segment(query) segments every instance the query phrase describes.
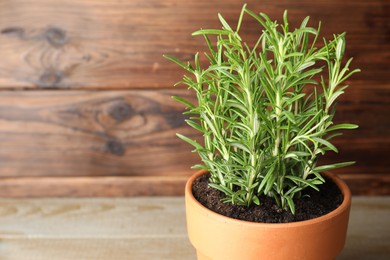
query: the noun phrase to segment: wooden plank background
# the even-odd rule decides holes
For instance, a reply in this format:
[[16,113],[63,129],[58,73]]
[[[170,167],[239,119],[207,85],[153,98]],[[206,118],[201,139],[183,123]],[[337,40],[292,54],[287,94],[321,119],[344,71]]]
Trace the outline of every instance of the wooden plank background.
[[[288,9],[291,26],[297,26],[306,15],[312,16],[310,24],[315,27],[322,20],[322,35],[329,38],[335,33],[347,32],[347,57],[354,57],[353,66],[363,70],[348,81],[350,87],[340,101],[336,121],[357,123],[361,127],[335,140],[341,154],[329,154],[322,162],[356,160],[356,165],[338,171],[349,183],[355,194],[390,194],[390,176],[388,155],[390,151],[390,84],[388,78],[390,66],[390,2],[385,0],[257,1],[225,1],[133,0],[122,1],[86,0],[53,1],[47,0],[0,0],[0,197],[48,196],[121,196],[144,195],[182,195],[185,180],[192,172],[189,167],[198,161],[197,155],[190,153],[191,147],[174,137],[176,132],[200,137],[183,123],[182,106],[170,99],[170,95],[184,95],[191,98],[191,94],[182,87],[173,88],[173,84],[181,79],[184,71],[163,58],[163,54],[173,55],[183,60],[192,61],[195,53],[205,50],[202,37],[191,37],[191,32],[201,28],[219,28],[217,13],[221,12],[227,21],[234,25],[244,2],[254,11],[268,13],[271,18],[280,20],[284,9]],[[260,29],[252,19],[245,17],[243,34],[249,42],[257,37]]]

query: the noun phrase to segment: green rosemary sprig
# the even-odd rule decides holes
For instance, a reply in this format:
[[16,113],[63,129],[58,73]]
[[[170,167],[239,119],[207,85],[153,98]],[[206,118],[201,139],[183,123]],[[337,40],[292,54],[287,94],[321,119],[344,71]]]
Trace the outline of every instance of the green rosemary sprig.
[[[309,16],[303,20],[300,27],[290,32],[286,10],[283,16],[283,25],[273,21],[265,14],[256,14],[243,6],[235,31],[219,13],[218,17],[222,25],[222,29],[203,29],[192,34],[204,36],[208,49],[206,56],[211,64],[206,68],[201,68],[198,54],[196,54],[194,65],[184,63],[171,56],[164,56],[183,68],[194,77],[184,76],[182,83],[195,92],[198,104],[193,104],[189,101],[180,97],[172,97],[187,107],[186,114],[192,115],[186,122],[192,127],[201,132],[205,138],[203,144],[179,134],[180,138],[194,146],[204,164],[193,167],[208,170],[211,175],[211,182],[210,186],[221,191],[226,195],[225,202],[248,206],[261,203],[258,197],[262,194],[273,197],[281,208],[289,208],[291,212],[295,212],[294,198],[301,196],[301,191],[308,187],[318,190],[318,186],[324,182],[320,172],[354,164],[348,162],[317,166],[318,157],[330,150],[337,152],[337,148],[329,141],[339,134],[339,130],[357,128],[355,124],[342,124],[334,125],[335,102],[348,86],[342,83],[359,69],[349,70],[351,59],[343,66],[342,61],[345,48],[345,33],[337,35],[330,41],[324,40],[324,46],[320,48],[315,47],[321,26],[316,29],[308,26]],[[264,30],[253,47],[249,47],[238,34],[245,13],[256,19]],[[211,43],[209,36],[216,37],[216,46]]]

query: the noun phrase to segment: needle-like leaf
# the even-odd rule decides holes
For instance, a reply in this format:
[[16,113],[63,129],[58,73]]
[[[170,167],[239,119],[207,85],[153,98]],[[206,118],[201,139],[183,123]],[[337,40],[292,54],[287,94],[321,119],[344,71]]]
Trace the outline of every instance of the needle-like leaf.
[[[354,129],[358,125],[341,123],[333,124],[336,100],[344,93],[348,86],[341,83],[360,70],[356,69],[349,71],[352,59],[342,63],[345,50],[345,34],[335,35],[333,41],[324,40],[324,46],[318,48],[316,42],[319,35],[320,24],[317,29],[308,26],[309,16],[303,20],[300,27],[291,31],[286,10],[281,25],[273,21],[264,13],[257,14],[251,11],[244,4],[239,17],[236,29],[232,28],[222,15],[218,13],[218,18],[222,25],[222,29],[201,29],[192,34],[204,36],[209,51],[205,54],[208,66],[197,53],[192,64],[183,62],[171,56],[164,56],[187,71],[191,76],[185,75],[180,84],[184,84],[195,93],[197,100],[195,104],[184,98],[178,97],[172,98],[184,105],[190,118],[185,120],[187,124],[203,135],[203,142],[177,133],[178,137],[195,147],[194,151],[198,153],[203,163],[195,165],[195,169],[206,169],[211,173],[210,186],[223,192],[226,196],[222,201],[242,205],[261,205],[261,196],[265,195],[274,198],[276,205],[295,213],[294,199],[304,194],[304,189],[310,187],[316,190],[324,181],[321,172],[351,165],[353,162],[316,166],[319,157],[329,150],[338,151],[330,139],[341,134],[339,130]],[[245,25],[243,17],[246,13],[259,23],[261,34],[253,46],[242,41],[239,31]]]

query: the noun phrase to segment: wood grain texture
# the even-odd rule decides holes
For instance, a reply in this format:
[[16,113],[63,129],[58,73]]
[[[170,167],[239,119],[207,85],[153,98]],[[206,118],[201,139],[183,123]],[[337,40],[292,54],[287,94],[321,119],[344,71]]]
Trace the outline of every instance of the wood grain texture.
[[[206,50],[201,37],[192,37],[190,33],[200,28],[219,28],[217,13],[221,12],[227,21],[234,25],[244,2],[254,11],[268,13],[271,18],[281,20],[284,9],[288,9],[291,27],[297,26],[305,16],[310,15],[312,27],[322,20],[322,35],[328,37],[347,30],[347,57],[354,57],[353,66],[363,70],[348,81],[351,86],[340,100],[336,122],[358,123],[360,128],[334,140],[341,154],[328,154],[321,162],[357,161],[356,165],[336,171],[350,181],[355,194],[390,194],[389,176],[390,132],[390,84],[388,78],[390,67],[390,2],[385,0],[344,0],[249,1],[221,0],[213,1],[143,0],[71,0],[62,2],[46,0],[5,0],[0,3],[0,196],[114,196],[158,194],[167,195],[180,194],[184,178],[192,173],[189,167],[198,162],[198,156],[189,152],[192,148],[175,137],[176,131],[199,139],[201,137],[184,124],[183,107],[170,99],[171,94],[191,97],[183,87],[173,89],[172,85],[181,79],[183,71],[174,64],[163,58],[162,54],[173,55],[185,61],[192,61],[196,52]],[[259,26],[247,16],[244,20],[243,38],[250,43],[258,36]],[[207,61],[202,56],[201,62],[204,67]],[[88,189],[82,182],[93,187]],[[160,179],[163,185],[156,185]]]
[[390,196],[390,178],[389,174],[358,174],[348,173],[344,174],[340,173],[342,174],[338,174],[348,185],[353,195],[365,195],[378,196],[382,195],[383,196]]
[[3,250],[0,251],[0,256],[2,260],[19,260],[23,259],[34,260],[50,260],[54,259],[59,260],[82,259],[107,260],[168,260],[196,260],[196,255],[187,237],[137,237],[133,238],[104,239],[100,238],[96,239],[91,238],[77,239],[38,238],[8,239],[2,240],[2,246]]
[[[171,196],[184,195],[184,190],[185,184],[188,178],[180,176],[150,176],[140,177],[136,176],[120,177],[100,177],[94,176],[92,177],[24,177],[0,178],[0,197],[4,198],[43,197],[111,197],[138,196]],[[376,181],[376,178],[369,181]],[[375,194],[379,194],[377,191]]]
[[195,259],[194,251],[187,238],[185,225],[184,200],[180,198],[159,198],[115,199],[85,199],[81,200],[55,199],[23,200],[0,200],[0,260],[37,259],[41,260],[52,259],[64,260],[73,259],[138,259],[172,259],[176,260]]
[[54,198],[32,199],[0,199],[0,238],[27,238],[31,237],[50,238],[103,238],[107,239],[116,238],[155,237],[182,237],[186,235],[184,197],[145,197],[143,198],[120,198],[112,199],[104,198],[76,199],[66,198],[62,199]]
[[[109,177],[92,177],[22,177],[0,178],[0,197],[5,198],[30,198],[53,197],[102,197],[147,196],[171,196],[184,195],[184,187],[188,178],[180,176],[163,176],[133,177],[135,176]],[[387,174],[347,174],[340,174],[340,177],[345,180],[353,195],[390,196],[390,176]]]
[[[1,255],[3,260],[16,260],[25,259],[26,256],[36,258],[28,258],[26,259],[48,260],[54,259],[58,260],[81,259],[109,260],[113,259],[122,260],[164,260],[168,259],[175,260],[195,260],[196,256],[192,247],[186,238],[153,238],[113,239],[45,239],[35,238],[33,239],[9,239],[3,240],[3,250]],[[352,260],[356,259],[373,260],[388,260],[389,253],[386,247],[390,246],[384,242],[380,236],[374,240],[366,240],[362,236],[349,242],[337,260]]]
[[[168,259],[189,260],[195,259],[195,252],[188,240],[185,224],[184,198],[180,197],[176,198],[157,197],[147,198],[106,199],[0,199],[0,259],[9,260],[31,259],[48,260],[88,259],[105,260],[149,259],[162,260]],[[390,258],[390,232],[388,222],[388,216],[390,212],[390,197],[353,197],[346,246],[337,260],[368,259],[382,260]]]
[[[190,153],[192,148],[177,138],[174,133],[178,132],[202,140],[200,135],[185,125],[182,106],[171,100],[170,95],[178,95],[193,98],[187,90],[173,90],[77,91],[0,91],[0,161],[2,165],[0,169],[0,196],[13,197],[30,196],[120,196],[161,194],[166,195],[182,194],[183,177],[191,175],[190,166],[198,162],[197,154]],[[390,138],[388,130],[387,114],[380,112],[381,106],[373,106],[371,97],[364,99],[356,95],[346,95],[340,104],[336,121],[343,121],[354,118],[352,122],[360,124],[359,130],[348,131],[346,135],[334,140],[340,151],[340,154],[331,153],[321,160],[323,164],[340,161],[357,160],[357,165],[335,171],[336,173],[357,176],[353,181],[355,194],[390,194],[389,182],[381,176],[388,173],[389,162],[378,154],[388,154],[390,150]],[[170,178],[162,179],[161,185],[157,185],[158,178],[132,179],[123,178],[123,182],[112,179],[89,179],[85,182],[80,176],[90,177],[105,176],[163,176],[177,177],[176,181]],[[373,130],[372,124],[379,121],[386,122]],[[376,87],[381,91],[381,85]],[[367,178],[367,173],[373,176]],[[42,179],[33,177],[48,177]],[[357,105],[351,106],[355,101]]]
[[[0,2],[0,55],[2,59],[0,66],[0,88],[131,88],[170,87],[182,74],[175,65],[162,58],[162,54],[172,54],[183,60],[192,60],[197,51],[201,52],[205,49],[202,37],[191,37],[192,32],[201,28],[220,28],[216,13],[221,12],[228,21],[235,24],[243,3],[248,1],[248,7],[257,12],[264,12],[274,19],[280,19],[284,10],[289,9],[291,26],[297,26],[307,14],[312,17],[312,25],[316,26],[320,19],[323,23],[323,36],[330,37],[334,33],[347,31],[348,52],[347,56],[355,56],[355,62],[363,71],[353,81],[374,82],[383,82],[387,77],[390,56],[389,39],[389,2],[384,0],[309,1],[305,0],[277,2],[272,0],[250,1],[220,0],[216,1],[140,0],[125,1],[83,0],[72,0],[60,2],[47,0],[9,0]],[[246,18],[244,22],[243,37],[250,42],[257,38],[260,28],[253,19]],[[204,57],[201,64],[205,64]]]
[[[122,91],[85,92],[73,91],[36,91],[0,92],[0,177],[23,176],[149,176],[184,176],[190,173],[189,166],[197,161],[196,155],[190,153],[191,148],[176,137],[175,132],[181,132],[191,135],[191,131],[185,126],[184,118],[181,114],[184,108],[179,103],[171,101],[171,95],[177,94],[177,91],[150,91],[146,90],[134,91]],[[187,92],[179,91],[185,96]]]

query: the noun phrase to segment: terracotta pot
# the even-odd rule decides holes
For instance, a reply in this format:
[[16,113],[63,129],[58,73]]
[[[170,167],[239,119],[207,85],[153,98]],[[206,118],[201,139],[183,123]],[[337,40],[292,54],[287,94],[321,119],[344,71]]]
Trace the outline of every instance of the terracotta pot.
[[286,223],[276,223],[270,224],[249,222],[225,217],[206,208],[195,199],[192,193],[192,184],[197,177],[208,172],[199,170],[188,181],[185,188],[187,227],[190,241],[197,250],[198,260],[242,260],[260,259],[269,260],[327,260],[334,259],[341,251],[345,244],[351,200],[351,192],[345,183],[335,175],[324,174],[335,182],[341,190],[344,196],[344,201],[336,210],[317,218],[300,222]]

